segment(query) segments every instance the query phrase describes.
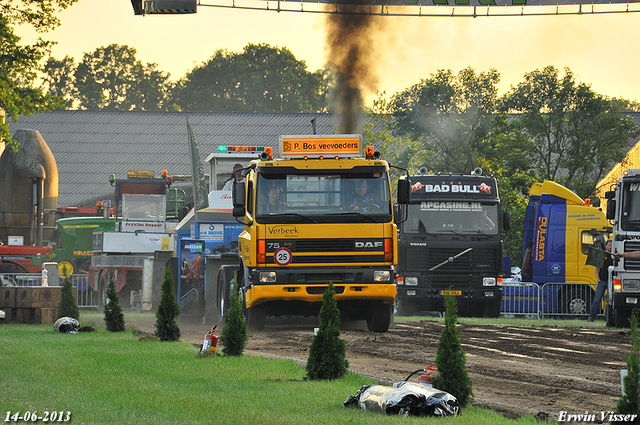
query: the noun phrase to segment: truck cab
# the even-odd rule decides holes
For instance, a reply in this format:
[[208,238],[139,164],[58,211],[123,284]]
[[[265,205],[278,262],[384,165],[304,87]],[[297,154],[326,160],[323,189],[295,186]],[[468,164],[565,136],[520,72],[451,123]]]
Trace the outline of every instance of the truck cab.
[[399,215],[407,218],[399,225],[398,240],[399,256],[397,310],[400,315],[444,311],[444,295],[451,295],[457,297],[460,314],[466,316],[499,317],[502,296],[501,280],[502,262],[502,230],[510,225],[510,219],[502,216],[496,178],[480,176],[479,169],[475,175],[414,175],[402,178],[410,181],[411,191],[409,204],[399,206]]
[[261,330],[267,316],[297,315],[318,315],[323,295],[329,283],[334,285],[342,320],[366,320],[370,330],[384,332],[389,328],[396,291],[394,266],[397,262],[396,232],[388,173],[389,165],[370,147],[363,157],[359,135],[331,135],[327,136],[280,136],[280,157],[274,159],[269,149],[260,159],[251,162],[245,171],[245,181],[234,185],[234,214],[245,227],[239,238],[240,262],[238,277],[249,327]]

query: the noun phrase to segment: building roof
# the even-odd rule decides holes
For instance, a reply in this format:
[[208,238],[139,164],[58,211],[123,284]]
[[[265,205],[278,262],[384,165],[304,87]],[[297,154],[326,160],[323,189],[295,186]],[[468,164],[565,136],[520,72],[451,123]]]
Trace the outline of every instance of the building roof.
[[10,122],[9,126],[12,136],[19,129],[38,130],[55,156],[59,175],[58,207],[91,206],[101,195],[114,192],[108,182],[108,176],[113,173],[118,178],[125,178],[127,170],[153,170],[158,176],[163,169],[168,170],[169,175],[191,175],[186,121],[188,117],[198,147],[200,158],[206,174],[209,166],[205,162],[208,155],[216,150],[218,145],[271,146],[276,154],[280,135],[300,135],[313,134],[313,118],[317,134],[333,134],[334,114],[296,113],[245,113],[112,111],[61,110],[34,114],[30,117],[22,116],[16,123]]

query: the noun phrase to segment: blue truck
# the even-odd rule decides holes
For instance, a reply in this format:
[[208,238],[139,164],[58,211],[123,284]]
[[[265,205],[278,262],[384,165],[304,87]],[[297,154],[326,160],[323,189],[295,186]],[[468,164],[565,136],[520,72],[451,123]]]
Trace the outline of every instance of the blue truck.
[[599,241],[603,241],[611,231],[611,227],[603,211],[584,200],[565,187],[551,181],[545,181],[541,183],[534,183],[529,192],[529,200],[525,215],[521,252],[522,266],[520,275],[504,282],[503,289],[502,312],[515,314],[530,313],[579,316],[588,314],[597,283],[595,268],[587,263],[590,248]]

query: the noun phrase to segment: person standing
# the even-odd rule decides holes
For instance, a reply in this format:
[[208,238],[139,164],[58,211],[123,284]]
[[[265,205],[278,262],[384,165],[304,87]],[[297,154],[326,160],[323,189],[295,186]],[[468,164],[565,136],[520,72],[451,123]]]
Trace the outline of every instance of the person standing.
[[231,177],[227,180],[226,180],[222,190],[229,191],[233,190],[233,185],[234,179],[234,177],[237,182],[241,182],[245,179],[242,175],[242,171],[243,167],[241,164],[235,164],[233,167],[233,171]]
[[590,322],[594,322],[600,309],[600,308],[604,294],[608,285],[608,267],[613,264],[613,256],[611,252],[612,248],[612,242],[610,238],[606,243],[605,248],[606,254],[606,258],[601,268],[596,268],[596,274],[598,281],[593,302],[592,302],[587,321]]

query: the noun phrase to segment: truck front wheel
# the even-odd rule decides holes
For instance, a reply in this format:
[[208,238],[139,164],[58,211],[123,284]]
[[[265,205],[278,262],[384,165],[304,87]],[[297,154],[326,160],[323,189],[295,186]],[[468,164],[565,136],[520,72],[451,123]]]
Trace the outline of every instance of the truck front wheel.
[[369,331],[382,333],[388,331],[390,325],[393,305],[386,304],[381,301],[376,301],[371,304],[371,308],[366,320]]
[[254,331],[261,331],[264,329],[266,318],[266,313],[265,304],[258,304],[246,309],[245,313],[246,317],[247,325],[248,329]]
[[615,325],[614,317],[613,312],[613,307],[610,305],[606,305],[605,308],[605,325],[608,327],[614,327]]
[[487,318],[496,318],[500,317],[502,300],[495,300],[491,301],[486,301],[485,308],[484,317]]
[[630,326],[629,319],[630,315],[629,311],[621,308],[618,308],[614,310],[614,314],[615,326],[619,328],[625,328]]

